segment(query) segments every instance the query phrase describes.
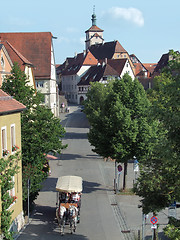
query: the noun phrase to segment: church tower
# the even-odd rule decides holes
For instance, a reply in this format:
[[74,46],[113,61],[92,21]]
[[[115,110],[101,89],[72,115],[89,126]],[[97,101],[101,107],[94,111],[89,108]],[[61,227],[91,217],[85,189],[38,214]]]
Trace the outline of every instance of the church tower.
[[86,35],[85,46],[86,46],[86,50],[88,50],[88,48],[92,45],[103,43],[104,39],[103,38],[103,30],[96,26],[96,21],[95,8],[93,9],[92,20],[91,18],[92,22],[92,26],[86,31],[85,30]]

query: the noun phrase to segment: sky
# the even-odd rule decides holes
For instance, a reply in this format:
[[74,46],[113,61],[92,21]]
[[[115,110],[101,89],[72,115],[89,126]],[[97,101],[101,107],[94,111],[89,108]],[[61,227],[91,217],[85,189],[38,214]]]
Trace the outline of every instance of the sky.
[[57,38],[53,40],[56,64],[61,64],[65,61],[66,57],[72,57],[77,53],[83,52],[85,48],[85,31],[89,29],[92,25],[91,19],[93,12],[93,6],[95,6],[95,12],[97,20],[96,25],[103,30],[104,42],[118,40],[129,54],[135,54],[142,63],[157,63],[162,55],[171,49],[176,50],[180,50],[180,0],[110,0],[75,0],[50,0],[33,0],[29,1],[21,0],[7,0],[0,3],[0,32],[51,32],[53,36]]

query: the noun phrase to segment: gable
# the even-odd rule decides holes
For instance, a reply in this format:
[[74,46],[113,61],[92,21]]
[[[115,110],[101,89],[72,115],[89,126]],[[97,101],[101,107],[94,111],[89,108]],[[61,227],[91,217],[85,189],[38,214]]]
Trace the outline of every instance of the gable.
[[27,64],[32,66],[32,63],[28,60],[18,51],[7,41],[3,41],[3,43],[6,48],[11,59],[13,63],[17,62],[18,63],[21,70],[24,71],[25,67],[24,65]]
[[18,51],[33,64],[35,68],[34,73],[36,79],[40,78],[46,79],[50,79],[51,73],[51,52],[52,38],[52,34],[49,32],[35,32],[31,33],[27,32],[28,33],[0,33],[0,37],[2,41],[3,40],[8,41],[11,45],[15,47],[17,51]]

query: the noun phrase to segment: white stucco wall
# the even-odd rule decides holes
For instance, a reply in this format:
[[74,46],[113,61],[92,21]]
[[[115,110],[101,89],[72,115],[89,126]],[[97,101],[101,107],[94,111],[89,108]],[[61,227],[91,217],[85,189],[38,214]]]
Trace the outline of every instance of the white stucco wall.
[[122,72],[120,76],[122,78],[125,73],[128,73],[131,77],[134,81],[134,79],[135,77],[132,69],[128,60],[127,60]]
[[27,65],[26,67],[25,65],[25,73],[29,81],[27,84],[28,85],[34,88],[35,87],[34,84],[34,78],[33,71],[32,67],[31,67]]
[[74,75],[70,75],[62,76],[62,91],[64,92],[66,99],[70,102],[79,104],[78,103],[78,89],[77,85],[79,82],[81,78],[90,67],[91,66],[82,66],[78,72]]

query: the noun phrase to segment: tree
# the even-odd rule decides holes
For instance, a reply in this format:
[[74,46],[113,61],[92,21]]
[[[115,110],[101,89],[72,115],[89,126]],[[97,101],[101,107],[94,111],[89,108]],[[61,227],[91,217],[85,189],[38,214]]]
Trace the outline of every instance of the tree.
[[[85,102],[85,111],[90,122],[91,128],[88,137],[91,144],[96,148],[93,150],[102,156],[109,156],[119,162],[124,162],[124,178],[123,189],[126,188],[127,165],[129,160],[133,159],[133,155],[137,157],[139,161],[143,160],[147,154],[151,153],[151,145],[156,136],[156,123],[149,118],[148,111],[150,107],[150,103],[142,86],[137,79],[133,81],[129,75],[125,74],[122,79],[111,81],[110,86],[103,85],[102,88],[105,93],[103,93],[104,98],[95,103],[98,106],[93,113],[92,109],[89,114],[89,108],[93,109],[94,103],[94,91],[97,94],[94,90],[94,85],[88,94],[88,98]],[[90,118],[90,113],[94,116]]]
[[164,232],[167,237],[172,240],[176,240],[180,239],[180,220],[174,219],[175,218],[170,218],[169,224],[165,227]]
[[88,136],[89,141],[94,147],[93,151],[105,158],[110,157],[111,153],[111,146],[109,143],[110,136],[108,136],[108,132],[105,131],[106,123],[104,120],[105,112],[104,105],[105,107],[105,101],[109,93],[112,86],[111,82],[107,85],[102,84],[98,82],[96,82],[91,85],[91,89],[87,94],[87,99],[84,103],[85,109],[84,107],[84,112],[85,112],[89,122],[91,126],[90,129]]
[[48,170],[48,166],[46,158],[47,153],[51,152],[56,153],[61,153],[61,150],[66,147],[62,143],[62,139],[65,133],[64,129],[60,123],[60,119],[56,118],[52,113],[50,109],[43,105],[42,104],[43,99],[43,95],[31,87],[27,85],[28,81],[26,75],[20,70],[19,65],[15,63],[12,69],[12,75],[6,77],[6,78],[2,85],[3,90],[8,93],[12,96],[17,100],[22,103],[26,106],[26,110],[22,114],[21,122],[22,152],[23,178],[23,198],[25,203],[27,199],[27,179],[31,179],[31,187],[30,196],[32,201],[35,199],[41,186],[42,181],[47,177]]
[[179,68],[180,70],[179,54],[172,51],[170,51],[171,60],[169,62],[166,68],[163,70],[161,75],[155,78],[155,87],[149,94],[152,104],[152,116],[159,121],[159,132],[161,132],[158,137],[158,144],[154,146],[151,156],[143,164],[139,179],[135,190],[138,195],[142,197],[142,204],[143,210],[146,214],[151,211],[158,212],[171,204],[172,202],[180,200],[180,159],[179,155],[180,151],[180,138],[179,134],[180,116],[180,79]]

